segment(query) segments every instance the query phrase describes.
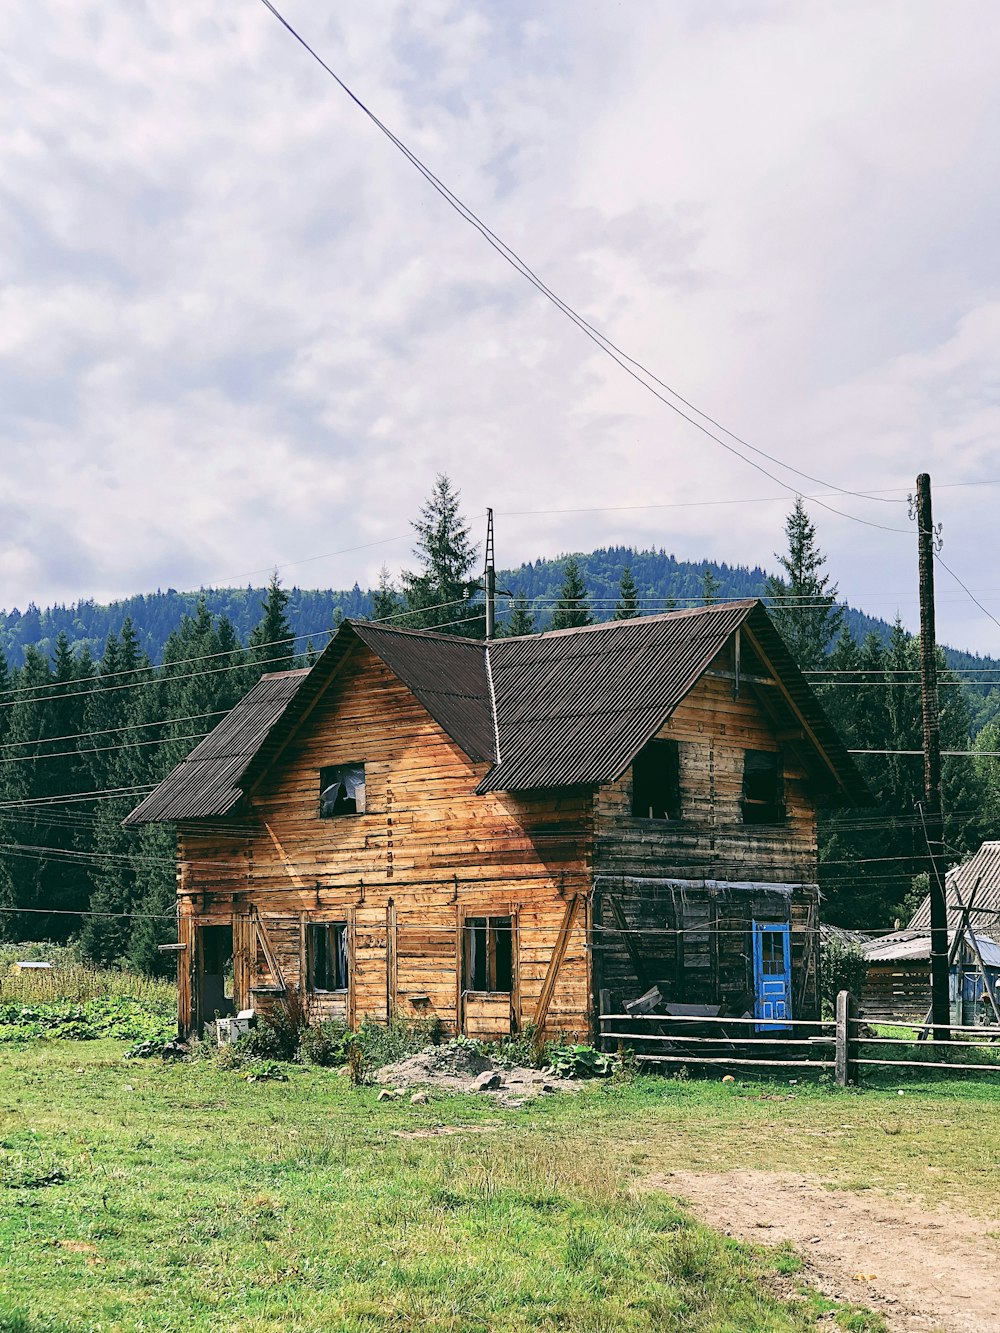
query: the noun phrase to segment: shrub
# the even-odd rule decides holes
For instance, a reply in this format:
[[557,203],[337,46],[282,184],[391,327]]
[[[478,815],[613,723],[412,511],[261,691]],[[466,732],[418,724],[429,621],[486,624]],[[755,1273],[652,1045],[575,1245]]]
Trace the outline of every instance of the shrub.
[[820,981],[821,1000],[824,1016],[834,1015],[837,994],[844,989],[858,996],[863,988],[867,967],[867,959],[860,944],[833,935],[823,943],[821,952]]
[[290,990],[286,996],[270,1005],[258,1015],[258,1026],[240,1040],[248,1044],[245,1049],[260,1057],[289,1061],[293,1060],[297,1053],[301,1036],[308,1024],[301,997],[296,990]]
[[349,1047],[352,1041],[352,1035],[344,1022],[336,1019],[322,1021],[304,1028],[299,1038],[298,1058],[304,1063],[326,1067],[343,1065],[347,1060]]
[[549,1064],[557,1076],[565,1078],[609,1077],[614,1071],[615,1061],[613,1056],[598,1051],[592,1046],[584,1044],[572,1044],[566,1045],[553,1041],[546,1049]]

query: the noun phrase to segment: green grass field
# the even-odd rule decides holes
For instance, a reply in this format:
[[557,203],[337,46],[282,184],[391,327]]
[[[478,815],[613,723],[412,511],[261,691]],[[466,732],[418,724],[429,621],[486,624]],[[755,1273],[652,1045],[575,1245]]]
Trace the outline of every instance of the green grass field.
[[[432,1098],[430,1104],[378,1103],[374,1088],[356,1088],[334,1070],[286,1065],[288,1082],[251,1083],[213,1062],[124,1061],[122,1042],[41,1040],[5,1044],[0,1056],[0,1329],[22,1333],[74,1330],[342,1331],[419,1329],[487,1333],[521,1330],[797,1330],[811,1328],[830,1306],[814,1296],[796,1295],[794,1254],[738,1245],[690,1221],[676,1201],[644,1184],[654,1174],[681,1168],[751,1166],[808,1171],[838,1187],[900,1186],[932,1203],[960,1193],[964,1209],[989,1213],[1000,1161],[1000,1088],[985,1083],[919,1084],[858,1093],[817,1086],[644,1078],[624,1084],[591,1083],[583,1091],[507,1111],[469,1095]],[[882,1330],[878,1317],[841,1308],[834,1327]]]

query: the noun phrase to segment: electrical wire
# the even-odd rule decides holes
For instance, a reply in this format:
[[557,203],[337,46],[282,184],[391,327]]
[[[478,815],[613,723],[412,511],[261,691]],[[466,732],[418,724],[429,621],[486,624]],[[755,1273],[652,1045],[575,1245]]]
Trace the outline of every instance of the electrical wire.
[[[723,448],[793,494],[797,490],[739,450],[656,390],[648,380],[658,384],[686,407],[753,452],[787,471],[844,495],[864,499],[884,499],[830,484],[746,442],[690,403],[636,359],[626,354],[551,290],[516,253],[508,246],[425,165],[362,101],[283,16],[270,0],[261,0],[262,4],[404,156],[449,205],[485,239],[499,255],[640,385],[670,409]],[[820,500],[815,502],[829,511],[856,522],[885,531],[907,534],[909,529],[894,528],[836,509]]]

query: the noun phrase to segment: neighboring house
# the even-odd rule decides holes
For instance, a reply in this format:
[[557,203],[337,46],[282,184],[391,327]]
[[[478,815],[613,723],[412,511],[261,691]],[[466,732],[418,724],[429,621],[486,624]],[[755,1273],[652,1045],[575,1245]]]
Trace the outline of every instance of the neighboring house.
[[864,803],[868,796],[857,771],[758,601],[748,601],[489,643],[346,621],[312,669],[265,677],[129,817],[126,823],[171,822],[178,832],[180,1027],[185,1034],[214,1017],[297,991],[311,1019],[435,1015],[447,1031],[494,1037],[528,1026],[583,1035],[593,1031],[599,1003],[620,1007],[656,983],[668,1002],[751,1008],[771,1032],[790,1016],[818,1017],[818,916],[816,811],[820,802]]
[[[947,872],[946,879],[946,894],[949,930],[959,929],[962,914],[958,899],[966,908],[973,904],[969,922],[977,934],[984,934],[1000,945],[1000,841],[986,841],[969,860]],[[930,930],[930,898],[928,894],[916,911],[910,923],[910,929]]]
[[[924,1023],[931,1006],[930,958],[931,940],[929,928],[902,930],[868,941],[864,947],[868,962],[866,978],[861,998],[861,1011],[864,1018],[876,1022]],[[995,997],[1000,994],[1000,944],[983,934],[966,932],[956,945],[957,928],[949,930],[949,989],[951,1022],[959,1026],[996,1022],[987,992],[987,982]]]

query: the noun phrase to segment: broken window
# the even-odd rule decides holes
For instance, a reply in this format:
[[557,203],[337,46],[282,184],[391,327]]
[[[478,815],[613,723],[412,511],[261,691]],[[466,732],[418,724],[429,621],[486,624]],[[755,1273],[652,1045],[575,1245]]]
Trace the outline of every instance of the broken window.
[[681,818],[678,742],[669,739],[661,740],[657,739],[649,742],[637,756],[633,764],[632,813],[635,817],[665,820]]
[[310,924],[307,928],[308,986],[311,991],[342,991],[348,989],[349,977],[348,928],[345,922]]
[[743,819],[746,824],[773,824],[783,822],[785,818],[782,757],[779,752],[747,750],[744,755],[743,794],[742,799]]
[[464,924],[464,967],[463,988],[467,991],[483,993],[510,993],[513,988],[513,925],[511,916],[467,917]]
[[320,772],[320,818],[329,818],[355,814],[363,814],[365,810],[365,767],[363,763],[354,763],[323,768]]

